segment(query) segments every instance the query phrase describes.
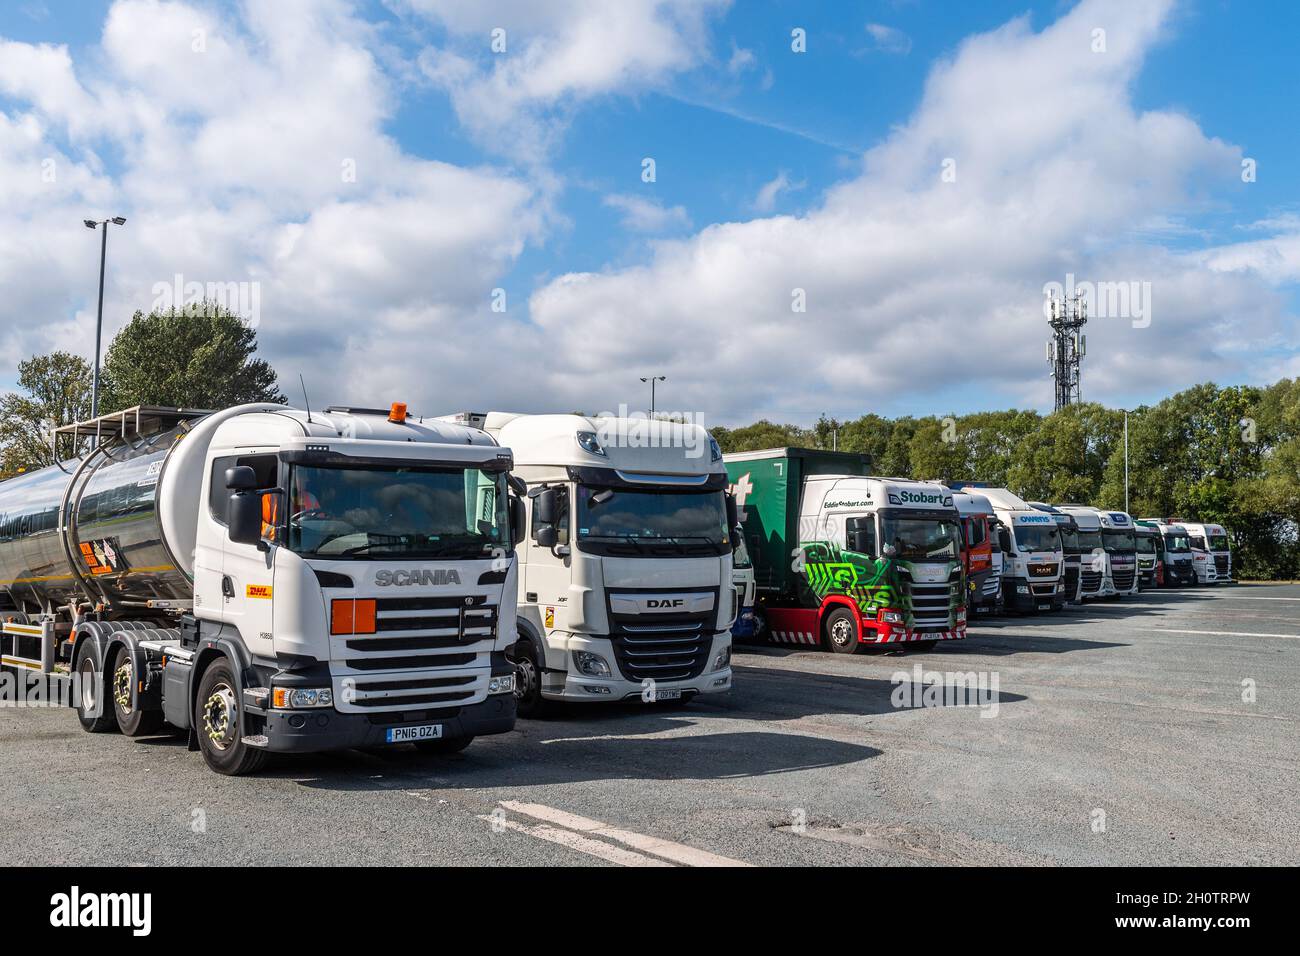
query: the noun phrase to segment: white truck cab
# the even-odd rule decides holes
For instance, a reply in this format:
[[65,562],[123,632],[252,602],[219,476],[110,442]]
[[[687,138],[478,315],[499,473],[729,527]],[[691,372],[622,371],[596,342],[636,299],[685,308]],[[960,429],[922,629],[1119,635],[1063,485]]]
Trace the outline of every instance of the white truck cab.
[[[1155,527],[1163,538],[1165,561],[1164,578],[1166,586],[1196,585],[1203,577],[1213,580],[1213,563],[1205,552],[1194,552],[1186,527],[1179,524],[1156,518],[1140,519]],[[1200,570],[1196,568],[1198,554]]]
[[451,415],[448,419],[485,430],[514,452],[514,474],[527,483],[529,533],[518,548],[522,579],[519,590],[518,641],[512,653],[518,668],[518,703],[521,716],[537,715],[547,701],[675,701],[731,689],[731,628],[741,605],[733,581],[733,543],[737,517],[719,447],[702,426],[649,419],[597,418],[568,414],[537,415],[494,412]]
[[1194,555],[1204,556],[1195,563],[1199,583],[1232,583],[1232,557],[1226,529],[1221,525],[1200,523],[1180,522],[1187,532]]
[[1061,610],[1066,600],[1064,577],[1064,553],[1056,518],[1037,509],[1007,489],[965,484],[960,490],[985,496],[991,504],[1003,528],[1000,533],[1005,540],[1002,580],[1005,604],[1008,609],[1019,611]]
[[1079,595],[1081,600],[1102,596],[1107,573],[1107,556],[1102,537],[1102,525],[1096,509],[1081,505],[1062,504],[1056,506],[1059,511],[1072,517],[1076,524],[1077,543],[1080,553]]

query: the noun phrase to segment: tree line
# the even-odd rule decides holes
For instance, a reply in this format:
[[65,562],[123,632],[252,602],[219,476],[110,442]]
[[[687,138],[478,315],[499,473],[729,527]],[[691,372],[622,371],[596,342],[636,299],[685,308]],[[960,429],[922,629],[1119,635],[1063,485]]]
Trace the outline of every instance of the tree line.
[[[1235,566],[1244,578],[1300,579],[1300,380],[1285,379],[1267,387],[1197,385],[1154,404],[1128,412],[1128,511],[1136,517],[1169,517],[1222,524],[1229,530]],[[1124,411],[1085,402],[1048,415],[1022,410],[981,412],[964,415],[885,418],[871,413],[847,422],[823,416],[810,428],[764,421],[738,428],[715,427],[711,432],[726,452],[795,445],[869,454],[874,474],[920,479],[966,479],[1006,487],[1026,499],[1054,503],[1079,503],[1117,510],[1125,507]]]
[[[216,304],[204,302],[177,309],[136,314],[111,341],[100,370],[99,412],[105,414],[142,404],[215,410],[247,402],[284,402],[274,371],[266,361],[253,357],[257,347],[256,330],[243,319]],[[18,366],[18,391],[0,397],[0,478],[54,464],[49,433],[54,426],[90,419],[93,371],[90,362],[78,354],[60,350],[21,361]]]

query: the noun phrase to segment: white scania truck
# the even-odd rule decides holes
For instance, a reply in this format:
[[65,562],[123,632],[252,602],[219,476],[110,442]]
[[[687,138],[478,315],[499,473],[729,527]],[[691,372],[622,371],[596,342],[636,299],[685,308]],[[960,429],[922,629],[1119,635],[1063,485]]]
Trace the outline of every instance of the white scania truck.
[[522,716],[538,715],[548,701],[679,701],[731,689],[731,629],[740,605],[733,582],[732,554],[737,515],[719,448],[704,427],[652,419],[493,412],[453,414],[446,419],[485,429],[514,453],[514,473],[528,484],[529,536],[519,549],[521,575],[515,660],[518,667],[518,707]]
[[1232,557],[1226,530],[1222,525],[1212,524],[1180,522],[1187,532],[1192,549],[1204,555],[1205,559],[1198,562],[1196,567],[1199,583],[1232,583]]
[[985,496],[992,505],[1002,528],[998,530],[1004,556],[1002,579],[1006,609],[1016,611],[1060,610],[1066,602],[1063,545],[1055,517],[1041,511],[1007,489],[964,483],[960,490]]
[[164,722],[186,733],[212,769],[225,775],[255,772],[271,752],[296,753],[410,742],[435,753],[460,751],[474,736],[509,731],[515,722],[514,671],[504,652],[515,640],[516,567],[511,528],[522,528],[522,501],[507,494],[511,454],[482,431],[408,418],[400,403],[388,411],[336,408],[313,413],[259,403],[211,413],[143,406],[56,430],[55,442],[96,443],[85,456],[0,483],[0,590],[9,605],[3,627],[4,664],[69,683],[83,728],[139,736],[158,731]]

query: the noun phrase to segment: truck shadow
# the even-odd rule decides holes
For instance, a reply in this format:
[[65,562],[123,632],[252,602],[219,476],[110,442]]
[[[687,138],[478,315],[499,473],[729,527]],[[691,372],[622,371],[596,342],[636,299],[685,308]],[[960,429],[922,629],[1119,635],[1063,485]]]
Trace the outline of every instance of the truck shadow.
[[476,741],[464,753],[450,758],[424,755],[407,746],[381,751],[351,751],[280,760],[259,776],[294,780],[307,789],[346,791],[509,788],[631,779],[645,782],[747,778],[835,767],[867,760],[883,753],[878,748],[805,735],[748,731],[646,738],[629,742],[627,737],[692,725],[692,721],[655,719],[655,731],[630,727],[621,722],[552,725],[538,732],[536,725],[504,736]]

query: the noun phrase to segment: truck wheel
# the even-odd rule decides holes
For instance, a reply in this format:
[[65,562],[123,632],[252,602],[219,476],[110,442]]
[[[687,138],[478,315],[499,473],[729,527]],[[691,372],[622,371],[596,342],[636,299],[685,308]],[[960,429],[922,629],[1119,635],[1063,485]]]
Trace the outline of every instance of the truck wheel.
[[78,720],[85,731],[92,733],[102,733],[118,728],[114,713],[109,704],[108,679],[98,661],[98,654],[93,643],[87,638],[78,650],[76,670],[79,682],[78,697],[76,708]]
[[237,693],[238,684],[231,663],[223,658],[212,663],[201,678],[196,698],[193,724],[198,738],[199,747],[209,768],[221,774],[235,776],[256,772],[265,764],[267,757],[265,752],[247,745],[242,741],[242,710]]
[[859,637],[857,621],[853,613],[848,608],[838,607],[827,616],[824,626],[824,644],[831,652],[849,654],[856,653],[859,645]]
[[541,690],[542,667],[536,646],[531,639],[522,638],[515,644],[514,661],[516,672],[516,688],[515,693],[518,717],[535,718],[545,715],[548,702],[542,697]]
[[112,656],[113,663],[108,672],[108,681],[114,706],[117,726],[123,734],[129,737],[147,736],[156,733],[163,722],[161,712],[140,710],[132,705],[135,678],[132,658],[126,645],[118,645]]
[[471,735],[451,738],[442,738],[415,742],[414,746],[419,752],[439,755],[450,755],[459,753],[466,749],[475,738]]

